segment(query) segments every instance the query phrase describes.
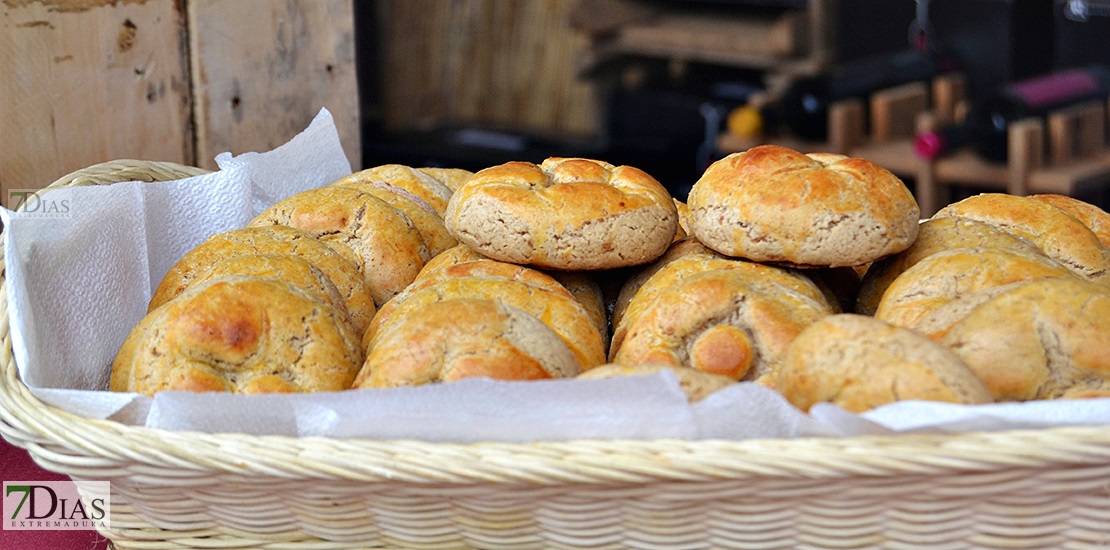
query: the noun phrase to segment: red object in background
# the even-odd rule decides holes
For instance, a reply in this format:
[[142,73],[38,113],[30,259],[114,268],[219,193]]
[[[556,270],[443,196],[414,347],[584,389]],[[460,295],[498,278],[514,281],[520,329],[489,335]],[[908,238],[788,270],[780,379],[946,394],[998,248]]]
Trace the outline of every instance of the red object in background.
[[[9,550],[104,550],[110,548],[109,541],[95,531],[17,531],[0,529],[0,549]],[[0,437],[0,475],[3,481],[68,481],[68,476],[45,470],[39,467],[23,449],[13,446]]]

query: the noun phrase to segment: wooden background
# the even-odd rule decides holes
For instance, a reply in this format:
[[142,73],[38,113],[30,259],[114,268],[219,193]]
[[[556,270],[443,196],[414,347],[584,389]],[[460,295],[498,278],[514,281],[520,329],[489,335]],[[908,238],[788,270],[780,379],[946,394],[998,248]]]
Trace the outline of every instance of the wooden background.
[[[39,189],[67,173],[99,162],[123,158],[170,161],[213,168],[216,154],[268,150],[292,138],[324,106],[333,114],[352,168],[360,167],[359,106],[352,0],[4,0],[0,8],[0,196],[6,203],[9,189]],[[542,133],[589,136],[598,130],[592,87],[576,77],[576,62],[587,41],[572,29],[568,16],[573,0],[376,0],[378,28],[361,30],[372,33],[380,70],[377,115],[388,132],[447,124],[472,124]]]

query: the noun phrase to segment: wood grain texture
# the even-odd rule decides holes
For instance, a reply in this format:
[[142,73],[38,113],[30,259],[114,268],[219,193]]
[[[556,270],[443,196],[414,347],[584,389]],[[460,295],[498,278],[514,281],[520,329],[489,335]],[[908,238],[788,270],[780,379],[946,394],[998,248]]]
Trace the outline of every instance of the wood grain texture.
[[592,85],[576,77],[577,63],[588,47],[587,37],[571,28],[569,0],[386,0],[382,4],[384,62],[383,79],[383,107],[386,129],[394,131],[449,125],[477,125],[552,134],[591,136],[598,131],[597,108]]
[[0,7],[0,125],[0,193],[6,206],[9,189],[37,189],[72,171],[97,163],[120,158],[129,158],[189,163],[194,159],[189,125],[190,93],[183,47],[183,21],[173,0],[150,0],[144,3],[122,2],[4,2]]
[[215,155],[227,151],[236,154],[254,151],[267,151],[286,142],[306,127],[321,108],[327,108],[333,116],[345,151],[353,169],[360,166],[360,151],[357,84],[356,79],[353,10],[350,0],[279,1],[265,0],[193,0],[187,3],[192,73],[196,99],[195,115],[198,165],[213,169]]

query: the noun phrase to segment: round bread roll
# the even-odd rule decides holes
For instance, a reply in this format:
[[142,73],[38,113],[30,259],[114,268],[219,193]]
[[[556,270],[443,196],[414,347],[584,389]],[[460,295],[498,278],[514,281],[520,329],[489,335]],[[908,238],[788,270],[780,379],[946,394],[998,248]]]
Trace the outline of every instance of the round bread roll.
[[983,247],[968,247],[951,249],[928,256],[904,272],[888,287],[875,313],[875,317],[897,326],[912,327],[931,310],[957,299],[963,295],[1016,282],[1046,277],[1076,277],[1071,270],[1037,251]]
[[988,223],[959,217],[931,218],[921,223],[917,240],[906,250],[873,263],[862,276],[854,312],[873,316],[885,291],[895,279],[918,262],[931,255],[948,249],[970,247],[989,247],[1037,252],[1041,250],[1033,243]]
[[152,395],[161,391],[224,391],[243,394],[285,392],[337,391],[350,388],[363,362],[363,356],[356,336],[338,310],[292,285],[278,280],[241,276],[227,276],[191,286],[176,298],[150,313],[135,327],[113,361],[110,390]]
[[1089,228],[1104,245],[1110,246],[1110,213],[1092,204],[1069,196],[1057,194],[1035,194],[1028,197],[1029,198],[1050,204],[1072,215]]
[[635,376],[650,375],[665,371],[671,372],[676,378],[688,401],[692,403],[700,401],[716,391],[734,384],[735,380],[723,375],[713,374],[682,366],[645,364],[631,365],[610,364],[596,367],[579,375],[579,379],[594,379],[613,378],[623,376]]
[[1105,286],[1072,276],[1020,282],[975,293],[934,310],[919,323],[917,330],[954,351],[984,383],[997,401],[1019,401],[1089,395],[1110,389],[1110,303],[1110,293]]
[[344,179],[350,181],[373,182],[371,181],[383,182],[402,189],[419,198],[434,209],[438,215],[442,217],[452,194],[451,190],[440,177],[456,178],[461,175],[449,171],[429,169],[419,169],[397,164],[386,164],[359,171]]
[[1087,226],[1071,215],[1045,202],[1002,193],[984,193],[944,206],[934,217],[960,217],[973,219],[994,225],[1010,233],[1026,239],[1038,247],[1047,255],[1088,279],[1101,282],[1110,281],[1110,251]]
[[670,261],[641,283],[618,316],[615,309],[612,319],[613,331],[609,355],[611,361],[615,362],[619,351],[627,338],[632,324],[637,322],[644,313],[654,307],[657,299],[662,295],[669,292],[691,276],[708,272],[725,270],[742,272],[751,277],[778,284],[815,302],[830,313],[836,312],[824,293],[811,279],[787,269],[738,259],[728,259],[710,255],[687,253]]
[[328,244],[356,262],[368,284],[376,305],[380,306],[410,283],[430,256],[427,246],[419,232],[405,214],[373,195],[346,187],[327,186],[299,193],[277,203],[263,211],[250,222],[249,226],[284,225],[304,230]]
[[708,257],[727,259],[722,255],[705,246],[693,237],[687,237],[676,241],[654,262],[641,268],[626,279],[620,287],[611,314],[611,322],[614,327],[620,324],[629,303],[642,286],[660,270],[673,261],[684,256],[697,254]]
[[392,323],[402,322],[415,315],[427,304],[457,298],[475,298],[490,299],[518,308],[539,319],[553,329],[573,352],[581,371],[605,363],[605,347],[602,337],[592,323],[584,307],[559,285],[557,290],[509,279],[485,277],[457,277],[440,281],[425,287],[405,291],[383,306],[372,321],[366,337],[367,349],[371,350],[378,345],[378,340]]
[[192,284],[197,284],[214,279],[234,275],[274,279],[289,283],[332,306],[351,322],[353,331],[361,336],[368,327],[375,310],[368,293],[363,294],[364,303],[353,313],[348,310],[347,301],[323,271],[301,257],[290,254],[254,254],[236,256],[219,261],[196,278]]
[[625,319],[629,321],[626,335],[610,362],[631,365],[646,363],[689,366],[705,372],[723,375],[735,380],[755,380],[774,371],[792,340],[807,326],[832,312],[820,297],[816,300],[747,270],[723,269],[690,274],[680,279],[660,292],[646,309],[634,318],[627,313]]
[[352,175],[332,183],[333,186],[348,187],[377,197],[402,212],[408,217],[423,239],[431,255],[435,255],[458,244],[448,232],[440,214],[424,201],[401,188],[383,182],[358,180]]
[[674,201],[662,185],[643,171],[627,166],[617,167],[601,161],[572,158],[549,158],[540,165],[524,162],[512,162],[479,171],[454,192],[445,215],[446,225],[456,239],[482,254],[501,261],[562,270],[585,270],[608,269],[650,262],[660,255],[672,241],[678,225]]
[[950,350],[909,329],[894,326],[872,317],[855,314],[839,314],[826,317],[810,325],[791,344],[778,371],[775,388],[803,412],[819,402],[832,403],[848,411],[861,412],[901,400],[919,400],[969,404],[989,403],[993,399],[985,386],[959,357]]
[[168,272],[163,278],[150,301],[148,311],[152,311],[176,297],[199,277],[222,261],[241,256],[283,254],[301,257],[324,273],[338,291],[354,324],[363,331],[377,310],[368,285],[356,265],[331,247],[304,231],[286,226],[271,225],[267,226],[241,228],[213,235],[184,255]]
[[532,380],[573,377],[579,373],[579,365],[573,353],[552,329],[539,320],[519,309],[488,299],[452,299],[428,304],[390,327],[381,335],[371,350],[354,384],[355,388],[411,386],[479,377],[507,380]]
[[[411,287],[427,279],[438,281],[448,278],[464,276],[482,275],[506,277],[521,280],[519,275],[509,274],[514,271],[522,273],[522,269],[543,275],[543,279],[549,278],[554,280],[573,296],[586,310],[595,326],[606,342],[608,341],[608,318],[605,299],[599,283],[587,273],[554,270],[546,272],[490,259],[474,251],[465,245],[460,244],[437,255],[426,264]],[[453,266],[470,263],[476,261],[486,262],[465,268],[459,268],[435,275],[437,272]],[[489,263],[503,264],[512,268],[490,268]],[[544,285],[539,277],[523,281]]]
[[452,193],[468,179],[473,176],[473,172],[465,169],[457,168],[433,167],[423,167],[418,170],[436,179],[450,189]]
[[712,164],[693,186],[687,201],[694,235],[707,246],[723,254],[759,261],[803,267],[847,267],[861,265],[904,250],[917,236],[920,210],[912,194],[902,181],[888,171],[866,160],[838,155],[814,153],[807,155],[780,146],[764,145],[730,155]]

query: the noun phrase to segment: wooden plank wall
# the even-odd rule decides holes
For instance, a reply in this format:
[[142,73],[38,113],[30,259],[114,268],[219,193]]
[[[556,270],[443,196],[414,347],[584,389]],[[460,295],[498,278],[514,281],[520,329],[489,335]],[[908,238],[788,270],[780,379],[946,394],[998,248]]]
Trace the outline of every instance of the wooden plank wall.
[[37,2],[5,0],[0,25],[0,189],[6,206],[9,189],[37,189],[72,171],[95,163],[118,158],[139,158],[187,163],[193,160],[193,138],[188,132],[190,101],[189,73],[182,54],[183,31],[182,18],[173,0],[150,0],[145,3],[76,1]]
[[596,99],[591,84],[576,78],[577,65],[589,44],[586,37],[572,28],[570,18],[571,0],[384,0],[379,7],[383,27],[381,47],[385,48],[383,78],[383,109],[387,131],[396,131],[442,125],[474,125],[589,138],[599,132]]
[[358,168],[360,156],[358,106],[354,52],[352,0],[190,0],[187,4],[192,73],[194,85],[198,161],[201,166],[214,167],[213,157],[222,152],[266,151],[280,145],[305,127],[323,106],[334,116],[346,154],[353,168]]
[[8,189],[37,189],[70,172],[103,161],[126,158],[169,161],[214,168],[213,157],[220,152],[264,151],[288,140],[324,106],[333,114],[352,167],[358,168],[359,140],[351,0],[4,0],[0,5],[0,197],[7,206]]

